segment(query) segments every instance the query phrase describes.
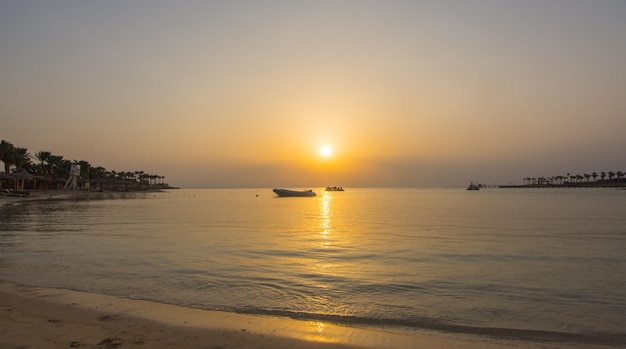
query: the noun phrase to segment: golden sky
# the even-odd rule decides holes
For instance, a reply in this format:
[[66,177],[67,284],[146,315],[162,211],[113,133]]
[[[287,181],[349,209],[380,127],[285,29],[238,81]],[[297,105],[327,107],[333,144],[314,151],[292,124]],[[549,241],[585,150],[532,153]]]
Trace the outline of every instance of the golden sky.
[[[489,184],[521,183],[524,177],[625,170],[626,125],[626,1],[538,1],[131,1],[116,2],[52,1],[5,1],[0,3],[0,137],[34,153],[43,150],[112,170],[140,170],[166,176],[166,182],[186,187],[310,187],[331,185],[354,186],[462,186],[471,181]],[[320,155],[322,145],[333,149],[327,158]]]

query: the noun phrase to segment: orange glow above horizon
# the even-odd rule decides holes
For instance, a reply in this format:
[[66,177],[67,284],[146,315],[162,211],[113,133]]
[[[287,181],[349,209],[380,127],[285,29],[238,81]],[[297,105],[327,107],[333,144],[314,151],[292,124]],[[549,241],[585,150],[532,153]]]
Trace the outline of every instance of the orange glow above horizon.
[[243,7],[236,3],[197,2],[182,7],[170,1],[152,5],[149,14],[142,7],[113,3],[82,3],[78,11],[71,2],[60,1],[41,7],[18,1],[0,5],[4,20],[0,38],[3,50],[0,112],[3,116],[3,138],[33,154],[43,150],[112,170],[139,169],[168,176],[170,183],[185,187],[303,185],[466,185],[468,180],[509,183],[531,173],[618,170],[623,163],[626,104],[622,102],[626,81],[623,67],[626,2],[595,2],[572,7],[519,2],[507,5],[457,1],[458,11],[451,13],[448,5],[435,2],[424,12],[416,2],[327,3],[297,2],[287,7],[279,2],[252,2]]

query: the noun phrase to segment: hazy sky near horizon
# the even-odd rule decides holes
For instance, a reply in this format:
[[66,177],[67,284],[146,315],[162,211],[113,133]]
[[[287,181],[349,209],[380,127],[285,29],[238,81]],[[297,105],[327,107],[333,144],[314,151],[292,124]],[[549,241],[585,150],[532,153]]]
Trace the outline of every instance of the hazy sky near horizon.
[[[531,0],[527,1],[148,1],[1,1],[0,6],[0,138],[29,149],[31,155],[41,150],[117,171],[139,170],[166,176],[166,182],[185,187],[309,187],[331,185],[354,186],[462,186],[472,181],[489,184],[521,183],[524,177],[545,176],[626,170],[626,97],[626,1]],[[320,157],[319,148],[326,145],[333,150],[329,157]]]

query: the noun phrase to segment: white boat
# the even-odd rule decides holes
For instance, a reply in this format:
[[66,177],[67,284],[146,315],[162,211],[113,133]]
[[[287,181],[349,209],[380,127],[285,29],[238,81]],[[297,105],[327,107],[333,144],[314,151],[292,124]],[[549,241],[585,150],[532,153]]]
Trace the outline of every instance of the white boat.
[[309,197],[316,196],[316,193],[309,189],[310,190],[294,191],[295,190],[281,189],[276,188],[272,190],[275,193],[280,197]]

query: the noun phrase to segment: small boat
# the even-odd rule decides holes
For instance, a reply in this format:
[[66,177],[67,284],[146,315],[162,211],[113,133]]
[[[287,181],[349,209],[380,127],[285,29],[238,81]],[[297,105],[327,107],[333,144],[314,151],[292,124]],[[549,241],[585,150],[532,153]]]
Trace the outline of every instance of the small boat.
[[332,187],[328,187],[328,185],[325,189],[325,191],[343,191],[345,190],[341,187],[334,186]]
[[470,183],[470,184],[467,188],[466,190],[479,190],[480,188],[480,186],[473,183]]
[[292,190],[284,189],[278,189],[277,188],[273,189],[274,194],[275,193],[280,197],[311,197],[316,196],[316,193],[309,189],[309,190],[296,191]]

